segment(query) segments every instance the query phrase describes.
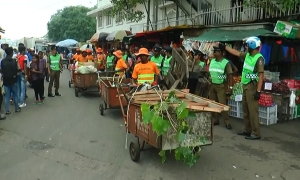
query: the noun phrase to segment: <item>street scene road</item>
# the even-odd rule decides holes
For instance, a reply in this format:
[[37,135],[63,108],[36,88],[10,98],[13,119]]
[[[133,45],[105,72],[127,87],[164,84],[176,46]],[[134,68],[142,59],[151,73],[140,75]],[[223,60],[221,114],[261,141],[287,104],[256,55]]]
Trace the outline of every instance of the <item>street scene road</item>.
[[[214,128],[214,145],[203,147],[199,162],[191,168],[187,167],[182,163],[174,160],[172,152],[168,153],[168,159],[163,165],[157,150],[149,147],[142,152],[140,161],[136,163],[131,161],[128,150],[125,146],[126,133],[120,110],[108,110],[104,112],[104,117],[100,115],[98,107],[102,101],[98,93],[92,93],[80,94],[77,99],[74,94],[74,88],[68,88],[69,73],[64,71],[61,78],[61,97],[47,98],[44,105],[33,105],[33,90],[28,88],[28,93],[27,107],[23,108],[21,113],[8,115],[6,120],[0,121],[0,180],[118,180],[249,180],[260,179],[267,180],[271,179],[280,180],[297,180],[300,176],[300,130],[300,123],[298,119],[287,123],[261,127],[262,137],[261,141],[249,141],[235,134],[244,127],[241,119],[232,119],[233,130],[229,131],[222,124]],[[136,140],[130,134],[128,142]]]

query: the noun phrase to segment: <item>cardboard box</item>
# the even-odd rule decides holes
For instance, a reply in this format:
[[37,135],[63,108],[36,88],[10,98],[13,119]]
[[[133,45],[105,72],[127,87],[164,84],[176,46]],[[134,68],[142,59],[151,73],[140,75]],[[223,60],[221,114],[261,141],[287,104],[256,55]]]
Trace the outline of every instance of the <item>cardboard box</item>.
[[294,38],[300,37],[300,32],[299,30],[300,26],[298,26],[289,22],[281,21],[277,21],[275,28],[274,27],[274,32],[279,34],[287,38],[296,39]]

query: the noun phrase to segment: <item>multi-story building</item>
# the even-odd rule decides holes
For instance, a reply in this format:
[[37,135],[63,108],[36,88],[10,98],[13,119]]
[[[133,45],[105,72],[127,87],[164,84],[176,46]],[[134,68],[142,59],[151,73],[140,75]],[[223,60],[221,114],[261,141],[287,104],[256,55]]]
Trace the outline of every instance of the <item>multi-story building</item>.
[[157,30],[165,28],[169,26],[192,25],[217,25],[227,23],[234,23],[244,21],[249,21],[265,19],[272,17],[277,17],[290,15],[299,13],[299,9],[295,6],[295,10],[283,11],[276,3],[268,2],[268,4],[264,4],[260,3],[259,5],[251,6],[245,5],[244,0],[169,0],[150,0],[150,3],[141,4],[137,5],[137,9],[144,11],[145,17],[139,22],[132,22],[125,20],[119,20],[119,16],[113,17],[104,15],[103,11],[112,7],[110,0],[98,0],[98,8],[87,13],[87,15],[96,17],[97,21],[97,32],[112,32],[118,30],[127,30],[133,33],[141,32],[147,30]]

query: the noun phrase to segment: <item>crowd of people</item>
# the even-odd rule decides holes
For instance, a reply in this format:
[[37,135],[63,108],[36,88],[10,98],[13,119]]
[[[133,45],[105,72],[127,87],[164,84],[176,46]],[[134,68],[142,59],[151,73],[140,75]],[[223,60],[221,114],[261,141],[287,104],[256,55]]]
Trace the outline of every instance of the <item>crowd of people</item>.
[[[20,43],[18,49],[14,49],[6,44],[1,44],[0,54],[0,58],[1,64],[0,68],[1,74],[1,81],[0,108],[4,97],[5,113],[7,115],[11,114],[10,108],[10,104],[14,104],[15,110],[16,113],[21,112],[21,108],[23,108],[27,105],[25,101],[27,97],[27,81],[34,90],[35,101],[34,104],[36,105],[40,105],[44,103],[45,97],[44,93],[45,89],[44,81],[49,81],[48,93],[48,97],[62,96],[58,93],[59,85],[59,79],[62,68],[62,59],[60,55],[56,51],[56,47],[51,47],[51,54],[48,50],[46,53],[40,51],[36,54],[34,49],[27,49],[24,44]],[[54,82],[55,84],[55,94],[52,94],[52,88]]]

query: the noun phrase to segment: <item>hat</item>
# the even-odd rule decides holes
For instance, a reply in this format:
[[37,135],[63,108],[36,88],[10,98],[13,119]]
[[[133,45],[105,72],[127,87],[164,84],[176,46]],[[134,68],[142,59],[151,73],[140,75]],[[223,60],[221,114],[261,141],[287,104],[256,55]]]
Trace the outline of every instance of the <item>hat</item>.
[[166,50],[164,51],[171,53],[172,52],[172,48],[168,46],[163,48]]
[[112,49],[108,50],[108,53],[113,53],[114,51],[115,50]]
[[199,50],[194,50],[194,55],[201,55],[199,56],[204,55],[200,50]]
[[224,52],[225,50],[222,46],[216,47],[218,46],[213,46],[213,50],[215,51],[219,51]]
[[149,56],[150,55],[148,49],[146,48],[140,48],[138,53],[135,53],[136,56],[142,55],[146,55]]
[[117,58],[122,58],[123,54],[121,50],[118,50],[113,53]]
[[91,49],[87,49],[86,52],[88,53],[92,53]]
[[96,52],[98,53],[102,53],[103,52],[102,48],[97,48]]
[[153,51],[156,52],[160,52],[161,50],[161,48],[156,46],[156,47],[153,48]]

